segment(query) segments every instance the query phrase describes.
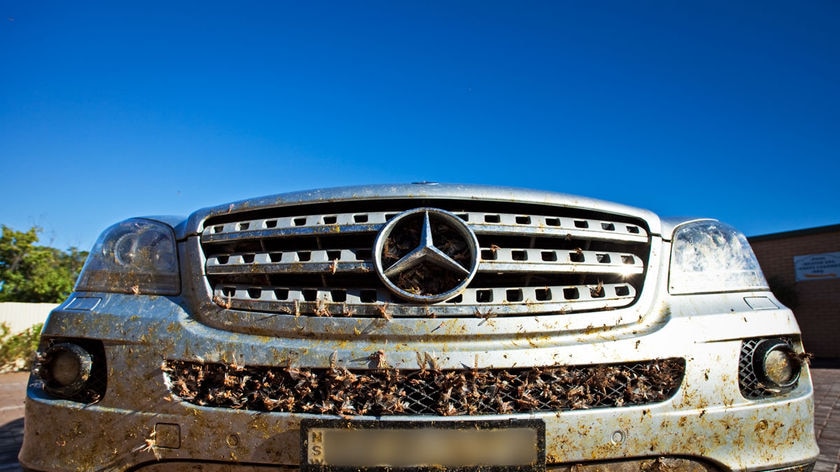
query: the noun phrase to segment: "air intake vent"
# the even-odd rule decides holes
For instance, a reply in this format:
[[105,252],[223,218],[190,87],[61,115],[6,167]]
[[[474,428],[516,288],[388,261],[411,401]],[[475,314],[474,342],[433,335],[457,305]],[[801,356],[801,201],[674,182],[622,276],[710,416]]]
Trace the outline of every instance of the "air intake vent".
[[431,415],[450,416],[545,412],[644,405],[665,401],[675,394],[683,380],[685,364],[683,359],[665,359],[624,364],[494,369],[448,370],[425,369],[409,371],[386,369],[352,371],[344,368],[314,369],[247,367],[170,360],[163,367],[172,393],[182,401],[201,406],[262,411],[293,412],[345,415]]

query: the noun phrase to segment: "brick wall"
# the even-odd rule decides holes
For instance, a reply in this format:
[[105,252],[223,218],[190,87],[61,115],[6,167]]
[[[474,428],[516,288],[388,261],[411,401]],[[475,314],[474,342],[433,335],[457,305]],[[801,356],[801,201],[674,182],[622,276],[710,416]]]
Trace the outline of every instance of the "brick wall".
[[792,307],[802,330],[806,350],[821,358],[840,358],[840,278],[817,280],[796,281],[794,262],[795,256],[840,252],[840,225],[830,226],[748,238],[766,277],[773,287],[779,298],[785,301],[792,295],[797,303]]

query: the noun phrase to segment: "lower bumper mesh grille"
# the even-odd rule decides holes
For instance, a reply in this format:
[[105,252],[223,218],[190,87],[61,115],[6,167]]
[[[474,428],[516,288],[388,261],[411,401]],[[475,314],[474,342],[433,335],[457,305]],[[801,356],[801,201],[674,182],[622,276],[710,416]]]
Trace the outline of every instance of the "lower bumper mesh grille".
[[[739,385],[742,395],[746,398],[752,400],[770,397],[777,395],[793,389],[795,385],[785,389],[773,388],[763,384],[755,370],[754,363],[754,356],[756,347],[762,339],[759,338],[744,340],[742,343],[739,362]],[[781,339],[793,348],[793,341],[789,338],[783,338]]]
[[373,416],[396,415],[435,415],[446,416],[544,412],[643,405],[665,401],[676,393],[684,376],[685,364],[683,359],[666,359],[624,364],[508,369],[441,370],[435,369],[403,370],[388,369],[354,370],[338,367],[319,369],[264,367],[249,367],[181,361],[167,361],[163,367],[171,393],[185,402],[202,406],[261,411]]

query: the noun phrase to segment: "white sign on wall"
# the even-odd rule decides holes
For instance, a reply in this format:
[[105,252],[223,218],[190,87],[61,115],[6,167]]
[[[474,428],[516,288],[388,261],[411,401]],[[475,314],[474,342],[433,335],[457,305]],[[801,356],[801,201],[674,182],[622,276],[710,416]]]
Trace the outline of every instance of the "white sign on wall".
[[794,261],[796,281],[805,281],[840,278],[840,252],[827,253],[797,256],[794,256]]

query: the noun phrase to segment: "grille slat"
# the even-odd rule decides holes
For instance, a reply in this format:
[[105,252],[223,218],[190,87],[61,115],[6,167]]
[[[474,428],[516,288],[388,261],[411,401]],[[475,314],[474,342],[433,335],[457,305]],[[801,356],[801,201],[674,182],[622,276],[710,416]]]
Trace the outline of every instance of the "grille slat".
[[[640,259],[631,254],[608,252],[502,248],[497,249],[487,248],[481,250],[482,260],[479,266],[479,272],[553,272],[580,273],[607,273],[621,275],[641,274],[644,268]],[[259,272],[264,273],[313,273],[370,272],[375,268],[371,260],[359,260],[357,250],[337,250],[291,251],[269,253],[229,254],[212,256],[207,259],[206,266],[208,274],[235,274]]]
[[[647,232],[639,225],[611,221],[538,215],[525,215],[496,213],[456,212],[456,215],[466,221],[477,234],[512,234],[528,236],[537,235],[556,237],[635,242],[647,242]],[[241,239],[258,239],[274,237],[357,232],[376,232],[398,212],[370,212],[332,215],[308,215],[296,217],[266,218],[213,225],[208,224],[202,234],[202,242],[214,242]]]
[[621,275],[641,274],[644,268],[640,259],[631,254],[610,252],[549,250],[539,249],[499,248],[501,249],[482,249],[482,261],[479,267],[479,271],[495,272],[528,272],[609,273]]
[[[328,251],[309,251],[219,255],[210,257],[206,263],[207,274],[236,274],[260,272],[261,273],[329,273],[333,274],[343,272],[370,272],[375,268],[370,260],[359,260],[354,251],[348,250],[332,250]],[[341,252],[332,259],[328,257],[334,252]]]
[[202,234],[202,242],[207,243],[213,243],[233,241],[258,240],[270,238],[276,238],[302,236],[308,236],[329,235],[339,233],[345,234],[356,233],[374,233],[381,229],[384,224],[355,224],[351,225],[329,225],[302,227],[294,227],[270,229],[232,231],[225,231],[217,233],[206,231]]
[[[642,286],[650,250],[649,236],[643,221],[585,211],[520,204],[518,212],[496,202],[486,202],[487,207],[497,206],[500,211],[464,210],[464,206],[480,207],[483,202],[439,202],[438,207],[462,219],[479,240],[478,270],[466,290],[450,299],[430,304],[404,301],[390,292],[376,274],[373,250],[377,234],[389,221],[407,209],[416,208],[417,202],[396,199],[386,205],[378,201],[378,211],[350,211],[346,202],[341,212],[321,211],[330,205],[313,206],[300,214],[293,214],[294,208],[279,208],[275,217],[272,210],[255,209],[206,221],[201,238],[213,300],[222,308],[315,316],[378,316],[387,304],[393,316],[431,316],[468,317],[492,311],[496,317],[547,313],[560,314],[617,309],[633,304]],[[353,204],[363,209],[365,199]]]
[[399,305],[399,301],[386,290],[333,288],[313,289],[240,286],[221,286],[214,291],[214,300],[222,307],[233,309],[265,311],[299,315],[311,313],[319,316],[394,317],[433,316],[490,318],[506,314],[505,307],[512,303],[520,302],[537,312],[573,313],[578,311],[617,308],[625,305],[636,297],[636,290],[628,284],[607,284],[599,286],[595,285],[541,287],[530,287],[519,289],[502,288],[486,289],[469,289],[454,299],[432,306]]

